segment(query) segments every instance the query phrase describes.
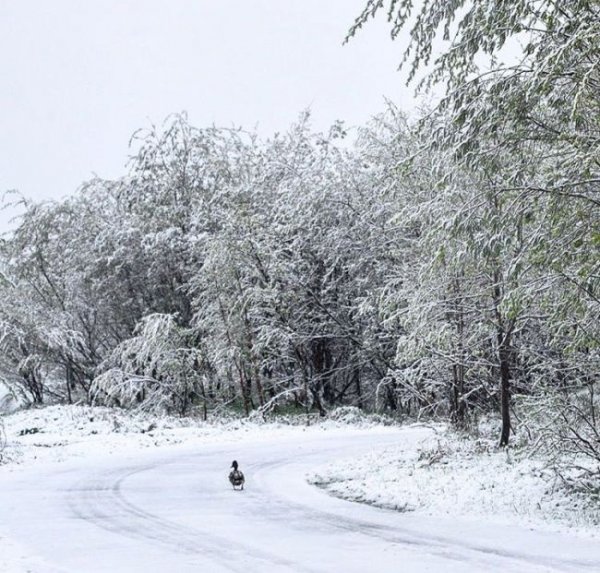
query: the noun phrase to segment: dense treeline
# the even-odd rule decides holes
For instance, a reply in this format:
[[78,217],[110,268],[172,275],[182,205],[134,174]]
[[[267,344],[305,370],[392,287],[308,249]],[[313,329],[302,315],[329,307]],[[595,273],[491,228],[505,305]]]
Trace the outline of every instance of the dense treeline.
[[[187,412],[198,405],[205,411],[223,404],[238,404],[246,414],[290,403],[324,413],[330,406],[347,402],[374,408],[375,389],[389,370],[394,357],[397,332],[383,317],[381,292],[397,260],[392,202],[374,187],[377,166],[335,143],[346,135],[338,124],[326,135],[310,133],[306,117],[287,134],[264,143],[244,131],[193,129],[183,117],[175,117],[162,132],[145,134],[128,175],[119,181],[92,181],[73,197],[63,202],[29,206],[16,232],[3,243],[4,269],[2,319],[3,375],[9,386],[35,404],[48,398],[66,400],[78,399]],[[398,408],[396,397],[388,392],[389,406]]]
[[[312,134],[306,116],[286,134],[265,142],[242,131],[192,128],[183,117],[173,118],[162,131],[145,134],[127,176],[117,181],[94,180],[66,201],[29,206],[15,233],[3,242],[2,373],[10,387],[31,402],[81,400],[186,413],[199,408],[204,413],[229,404],[247,413],[289,406],[321,412],[342,404],[406,415],[427,413],[449,415],[458,426],[467,426],[474,412],[500,409],[504,383],[517,395],[547,394],[548,389],[592,386],[596,381],[596,303],[592,286],[581,288],[588,256],[573,257],[572,241],[593,240],[594,212],[570,197],[557,213],[555,199],[520,190],[496,192],[486,172],[464,168],[447,184],[439,175],[457,171],[451,155],[427,148],[428,129],[438,129],[438,122],[420,125],[417,135],[399,111],[391,108],[349,144],[340,124],[326,134]],[[498,157],[494,177],[512,173],[514,157]],[[526,161],[533,178],[540,169],[540,161],[532,155]]]
[[[286,133],[265,141],[243,130],[195,129],[182,117],[174,117],[161,129],[138,135],[138,148],[127,175],[116,181],[93,180],[64,202],[29,204],[15,232],[3,240],[0,309],[0,374],[5,384],[32,403],[78,400],[185,413],[235,407],[247,414],[292,408],[323,413],[337,404],[405,416],[429,414],[447,417],[458,427],[468,427],[480,411],[502,414],[501,444],[509,443],[512,413],[535,422],[545,443],[576,449],[600,460],[600,429],[595,392],[600,376],[600,121],[598,116],[600,73],[588,56],[600,39],[581,4],[534,12],[530,7],[541,3],[521,2],[517,11],[474,11],[459,28],[458,47],[435,68],[434,79],[441,80],[452,67],[450,94],[438,109],[411,123],[393,106],[349,138],[340,123],[325,134],[312,132],[306,115]],[[494,34],[521,34],[527,25],[530,41],[521,64],[483,76],[473,76],[472,37],[487,31],[486,53],[492,54],[504,44]],[[425,6],[417,40],[455,14],[435,2]],[[360,26],[377,7],[373,3],[358,22]]]

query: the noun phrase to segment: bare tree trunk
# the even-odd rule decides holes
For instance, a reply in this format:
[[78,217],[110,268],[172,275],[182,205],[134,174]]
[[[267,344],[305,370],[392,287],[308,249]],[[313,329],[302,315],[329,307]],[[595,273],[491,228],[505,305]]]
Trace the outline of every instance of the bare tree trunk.
[[73,382],[73,369],[71,364],[67,361],[66,368],[66,384],[68,404],[72,404],[72,394],[71,390]]
[[451,421],[459,428],[464,429],[467,424],[467,406],[465,400],[463,399],[465,391],[465,365],[466,355],[464,342],[465,320],[464,309],[461,288],[461,276],[456,276],[452,282],[452,291],[453,299],[450,304],[450,309],[448,313],[448,319],[453,322],[456,334],[456,349],[455,358],[452,368],[452,385],[450,389],[450,399]]
[[242,397],[244,410],[245,415],[248,416],[250,412],[250,401],[248,389],[243,370],[244,369],[238,366],[239,377],[240,389]]
[[262,407],[265,405],[265,397],[259,369],[256,363],[256,357],[252,357],[252,368],[255,381],[257,394],[258,394],[259,406]]
[[386,385],[386,400],[388,408],[393,412],[396,412],[398,409],[398,404],[393,389],[388,385],[390,384]]
[[201,380],[200,386],[201,390],[201,396],[203,401],[202,412],[203,417],[203,421],[207,421],[207,397],[205,389],[205,385],[204,380]]
[[509,335],[500,331],[498,332],[499,352],[499,360],[501,384],[501,407],[502,425],[500,441],[500,446],[508,446],[511,427],[510,414],[510,356]]
[[356,391],[357,399],[357,405],[360,410],[364,409],[364,405],[361,384],[360,373],[360,369],[356,366],[353,373]]
[[34,372],[22,374],[24,379],[25,379],[27,387],[31,395],[34,404],[39,405],[43,404],[43,386],[38,380]]
[[313,396],[314,400],[314,404],[315,404],[318,410],[320,416],[323,417],[326,415],[326,411],[323,405],[322,400],[319,389],[315,387],[315,389],[311,388],[311,392]]

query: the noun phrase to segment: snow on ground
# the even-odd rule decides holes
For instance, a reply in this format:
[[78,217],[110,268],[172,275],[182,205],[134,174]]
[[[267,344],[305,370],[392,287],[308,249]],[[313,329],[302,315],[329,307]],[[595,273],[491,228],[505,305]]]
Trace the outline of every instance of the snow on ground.
[[130,450],[172,445],[188,442],[209,443],[217,441],[224,444],[237,441],[241,435],[266,437],[274,434],[278,436],[297,435],[307,431],[307,421],[312,430],[322,432],[344,427],[363,428],[389,424],[387,419],[377,416],[367,416],[352,408],[341,408],[335,411],[325,421],[315,417],[296,416],[269,423],[237,418],[202,423],[199,419],[167,416],[158,416],[112,408],[72,405],[25,409],[0,417],[3,421],[8,445],[3,453],[5,461],[22,464],[38,461],[61,461],[75,457],[88,456],[92,450],[96,454],[107,454]]
[[30,556],[27,548],[13,540],[2,536],[0,533],[0,571],[3,573],[18,573],[38,571],[47,573],[51,573],[51,569],[45,566],[46,565],[37,558]]
[[[457,516],[481,518],[504,524],[515,523],[540,529],[559,531],[568,530],[586,537],[597,535],[600,512],[590,501],[565,492],[541,459],[527,456],[524,449],[500,451],[490,439],[459,439],[446,432],[443,426],[431,426],[417,442],[406,439],[384,450],[344,459],[343,463],[333,457],[330,464],[316,468],[305,476],[309,482],[338,497],[424,516]],[[160,417],[108,408],[83,406],[51,406],[43,408],[23,410],[3,416],[7,445],[2,455],[4,466],[0,465],[0,472],[25,469],[32,464],[92,458],[188,444],[232,444],[239,441],[296,438],[304,434],[308,437],[325,433],[345,432],[368,427],[379,428],[387,421],[382,418],[364,416],[354,409],[339,409],[325,422],[312,417],[308,428],[304,416],[267,424],[241,419],[204,423],[190,418]],[[19,551],[0,537],[0,551],[2,555]]]
[[[82,545],[94,543],[120,567],[97,563],[94,571],[161,571],[160,560],[145,570],[149,548],[156,546],[156,558],[194,571],[212,555],[221,570],[295,570],[310,555],[314,563],[304,571],[337,571],[331,552],[352,556],[345,570],[357,571],[378,554],[383,572],[402,559],[407,571],[572,571],[593,570],[600,563],[591,508],[553,486],[553,476],[538,459],[525,457],[520,449],[508,454],[497,450],[490,440],[457,440],[441,426],[384,427],[385,420],[362,415],[354,409],[340,409],[327,420],[295,418],[272,423],[243,420],[204,423],[191,419],[152,416],[105,408],[55,406],[21,411],[2,417],[9,441],[0,470],[0,503],[4,511],[0,531],[0,571],[50,573],[90,569],[89,555],[60,540],[80,536]],[[242,452],[251,486],[238,504],[231,504],[230,489],[224,486],[228,461]],[[380,512],[364,504],[349,504],[324,494],[323,490],[338,496],[404,512]],[[252,525],[241,537],[236,534],[240,510]],[[228,566],[230,544],[237,545],[236,569]],[[195,542],[181,554],[179,548],[188,538]],[[51,521],[61,525],[55,533],[46,526]],[[249,559],[256,568],[242,567]],[[266,559],[272,569],[261,566]]]
[[449,434],[440,426],[434,433],[416,448],[399,445],[340,464],[335,462],[319,469],[307,477],[310,482],[343,499],[371,504],[379,507],[432,516],[449,516],[484,517],[503,524],[517,523],[542,529],[558,531],[568,529],[586,536],[599,536],[600,506],[586,497],[565,491],[543,459],[530,455],[525,448],[499,449],[491,439],[463,439]]

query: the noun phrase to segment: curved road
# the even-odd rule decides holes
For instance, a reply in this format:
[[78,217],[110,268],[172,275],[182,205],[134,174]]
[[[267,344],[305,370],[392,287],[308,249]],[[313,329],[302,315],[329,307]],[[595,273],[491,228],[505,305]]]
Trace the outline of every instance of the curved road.
[[[600,570],[600,549],[595,541],[453,518],[436,519],[388,511],[335,499],[305,482],[305,474],[315,466],[401,442],[414,443],[426,430],[326,432],[319,436],[274,439],[225,445],[173,447],[121,457],[87,458],[73,462],[0,474],[0,528],[28,550],[21,570],[34,573],[159,572],[292,572],[305,573],[340,572],[526,572],[556,571],[585,573]],[[238,458],[248,480],[244,492],[233,492],[225,479],[231,459]]]

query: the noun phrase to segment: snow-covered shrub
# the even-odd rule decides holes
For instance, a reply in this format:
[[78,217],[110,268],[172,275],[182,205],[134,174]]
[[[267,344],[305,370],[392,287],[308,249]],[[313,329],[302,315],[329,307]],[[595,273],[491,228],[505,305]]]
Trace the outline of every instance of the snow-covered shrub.
[[333,409],[328,414],[328,419],[343,424],[354,425],[378,423],[379,424],[391,424],[392,420],[383,415],[374,414],[368,413],[355,406],[342,406]]
[[597,394],[598,390],[595,382],[580,386],[547,393],[543,398],[538,396],[523,402],[528,416],[528,425],[539,449],[548,454],[556,471],[565,482],[576,487],[582,486],[589,490],[587,484],[591,478],[599,492],[598,481],[600,474],[600,398]]
[[27,403],[26,399],[15,390],[9,382],[4,379],[4,385],[0,380],[0,415],[11,413]]
[[201,371],[202,359],[199,350],[188,345],[186,330],[178,326],[173,315],[152,314],[144,318],[136,328],[135,335],[118,346],[104,365],[104,372],[94,379],[91,392],[94,402],[99,403],[115,404],[125,407],[135,407],[143,410],[157,412],[176,412],[184,416],[203,394],[203,379]]

